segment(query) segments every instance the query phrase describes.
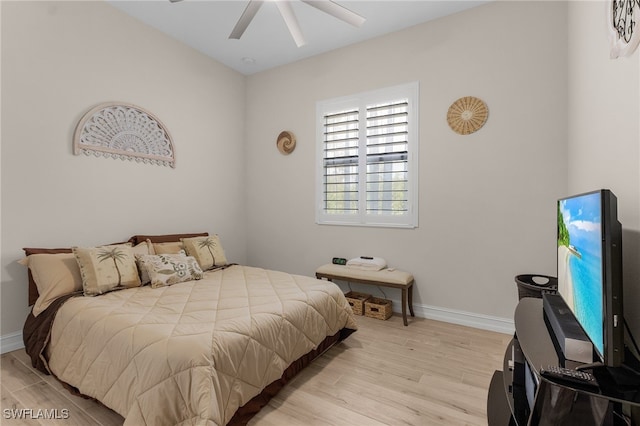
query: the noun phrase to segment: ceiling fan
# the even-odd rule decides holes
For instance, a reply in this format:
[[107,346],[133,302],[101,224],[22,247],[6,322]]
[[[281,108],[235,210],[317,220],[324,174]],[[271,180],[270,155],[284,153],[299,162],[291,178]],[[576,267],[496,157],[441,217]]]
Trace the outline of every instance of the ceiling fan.
[[[357,27],[359,27],[365,22],[365,18],[350,10],[330,0],[301,0],[301,1],[338,19]],[[289,0],[270,0],[275,3],[289,30],[289,31],[297,46],[300,47],[306,44],[303,34],[292,8]],[[250,0],[235,26],[229,36],[230,39],[240,39],[259,9],[266,0]],[[178,2],[183,0],[169,0],[172,2]]]

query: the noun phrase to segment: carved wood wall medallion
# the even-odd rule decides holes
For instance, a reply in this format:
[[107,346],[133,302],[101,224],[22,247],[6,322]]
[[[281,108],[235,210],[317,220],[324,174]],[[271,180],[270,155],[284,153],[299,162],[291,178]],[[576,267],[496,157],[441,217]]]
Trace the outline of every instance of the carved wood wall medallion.
[[76,127],[74,135],[74,155],[82,154],[118,159],[175,167],[175,153],[171,136],[165,126],[152,113],[132,104],[110,102],[101,104],[93,108],[83,116]]
[[475,97],[468,96],[456,100],[450,107],[447,114],[447,121],[452,130],[458,134],[465,135],[475,132],[481,128],[486,122],[488,118],[488,109],[484,101]]

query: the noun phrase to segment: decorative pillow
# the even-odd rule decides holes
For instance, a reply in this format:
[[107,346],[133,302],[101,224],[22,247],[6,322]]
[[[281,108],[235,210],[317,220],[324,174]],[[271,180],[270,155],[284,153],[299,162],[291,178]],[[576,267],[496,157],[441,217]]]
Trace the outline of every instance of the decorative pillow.
[[33,254],[18,262],[28,267],[38,290],[39,294],[32,311],[33,315],[37,317],[42,312],[57,298],[70,293],[83,290],[81,274],[73,253],[60,253],[56,254]]
[[[142,285],[146,285],[150,283],[151,279],[148,272],[147,265],[142,257],[145,255],[135,254],[135,258],[141,281]],[[172,253],[162,254],[165,256],[178,256],[178,255],[186,257],[186,252],[183,250],[181,250],[177,253]],[[156,255],[151,253],[149,254]]]
[[183,243],[179,241],[174,242],[152,243],[156,255],[157,254],[177,254],[184,249]]
[[195,257],[202,269],[207,270],[217,266],[222,266],[227,264],[227,260],[218,235],[212,235],[212,236],[188,238],[184,238],[181,240],[188,255]]
[[150,279],[147,272],[145,267],[138,261],[138,257],[144,255],[156,255],[153,244],[150,240],[146,240],[134,246],[133,249],[134,257],[135,257],[141,282],[141,285],[145,285],[149,283]]
[[124,288],[141,286],[141,282],[139,278],[132,247],[128,244],[124,245],[115,245],[87,248],[72,247],[73,252],[80,269],[85,296],[93,296],[115,290]]
[[164,286],[169,286],[178,283],[191,280],[200,280],[203,276],[203,272],[195,259],[182,253],[182,254],[143,255],[137,257],[139,262],[146,270],[149,276],[152,288],[156,288]]
[[152,254],[150,255],[156,254],[154,249],[153,244],[150,240],[146,240],[136,245],[132,248],[134,255],[143,255]]
[[[68,253],[72,253],[71,247],[66,248],[23,248],[24,252],[27,257],[36,254],[47,254]],[[29,306],[34,305],[38,299],[39,295],[38,289],[33,277],[31,269],[29,267],[28,272],[28,279],[29,283],[28,292],[28,302]],[[126,244],[126,242],[116,242],[118,243],[105,244],[103,245],[107,245]],[[27,263],[22,263],[25,265]]]

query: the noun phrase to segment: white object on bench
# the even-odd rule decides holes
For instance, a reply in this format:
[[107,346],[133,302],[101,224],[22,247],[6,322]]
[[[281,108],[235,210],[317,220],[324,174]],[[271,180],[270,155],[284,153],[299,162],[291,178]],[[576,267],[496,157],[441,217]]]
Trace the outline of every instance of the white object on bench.
[[359,258],[354,258],[347,261],[346,266],[352,268],[364,270],[378,271],[383,269],[387,267],[387,263],[383,258],[375,257],[368,258],[358,257]]

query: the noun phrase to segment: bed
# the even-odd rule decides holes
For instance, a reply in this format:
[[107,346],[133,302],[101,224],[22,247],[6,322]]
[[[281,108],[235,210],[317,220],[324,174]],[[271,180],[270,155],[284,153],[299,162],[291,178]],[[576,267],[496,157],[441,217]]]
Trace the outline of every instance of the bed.
[[[42,272],[29,262],[30,301],[36,305],[25,324],[24,335],[25,345],[35,367],[55,376],[72,391],[99,401],[125,418],[125,425],[206,425],[245,424],[295,374],[332,345],[345,338],[357,328],[351,309],[339,288],[332,283],[309,277],[224,262],[214,266],[202,271],[200,278],[160,286],[138,285],[89,297],[85,296],[87,287],[51,299],[44,308],[38,304],[43,298]],[[172,243],[203,234],[175,234],[168,236],[134,236],[130,241],[132,246],[139,246],[142,239],[150,244]],[[28,259],[35,254],[47,254],[68,260],[68,249],[25,249]],[[119,279],[126,275],[118,271]],[[82,280],[87,272],[81,270]]]

